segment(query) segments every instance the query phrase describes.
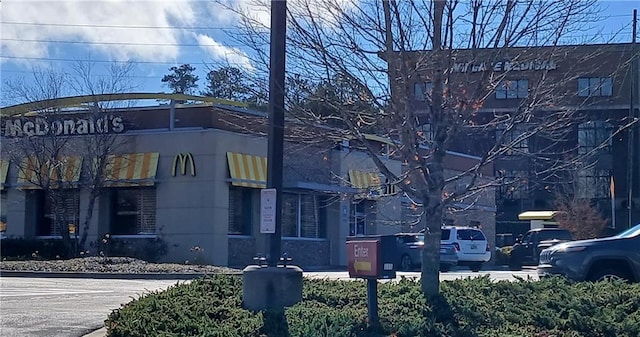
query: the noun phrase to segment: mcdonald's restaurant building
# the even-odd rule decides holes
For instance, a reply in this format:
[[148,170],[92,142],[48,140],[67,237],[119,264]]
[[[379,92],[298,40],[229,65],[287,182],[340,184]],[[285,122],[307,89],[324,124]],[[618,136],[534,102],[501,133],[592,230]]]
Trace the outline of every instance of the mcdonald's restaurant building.
[[[104,234],[133,244],[156,238],[167,244],[161,260],[182,263],[189,261],[225,266],[242,267],[252,263],[255,256],[264,255],[267,236],[260,233],[260,190],[266,187],[267,159],[266,119],[264,114],[226,105],[186,105],[141,107],[114,110],[95,121],[87,112],[73,112],[55,120],[33,117],[2,117],[1,208],[1,231],[4,238],[17,237],[44,239],[60,238],[61,226],[57,225],[45,191],[33,184],[32,168],[37,164],[11,154],[11,144],[26,136],[44,136],[69,137],[78,142],[97,133],[113,133],[122,143],[109,157],[104,183],[91,217],[87,242],[98,242]],[[355,146],[353,141],[327,139],[309,131],[308,141],[285,141],[284,154],[282,217],[282,252],[293,258],[293,263],[303,267],[346,266],[346,237],[352,235],[387,234],[419,230],[411,200],[379,173],[372,160]],[[71,186],[65,193],[69,206],[65,210],[70,232],[75,235],[89,212],[89,184],[86,179],[92,159],[89,154],[72,153],[57,160],[62,167],[57,178]],[[493,191],[488,191],[472,205],[457,205],[466,210],[450,214],[451,221],[461,225],[481,225],[492,244],[495,236],[495,202]],[[479,158],[457,153],[449,153],[445,160],[447,174],[452,175],[474,165]],[[388,146],[382,138],[370,136],[368,141],[381,149],[382,159]],[[402,164],[387,157],[385,161],[396,174],[401,174]],[[288,125],[286,134],[305,133],[306,129]],[[86,249],[96,249],[93,244]]]

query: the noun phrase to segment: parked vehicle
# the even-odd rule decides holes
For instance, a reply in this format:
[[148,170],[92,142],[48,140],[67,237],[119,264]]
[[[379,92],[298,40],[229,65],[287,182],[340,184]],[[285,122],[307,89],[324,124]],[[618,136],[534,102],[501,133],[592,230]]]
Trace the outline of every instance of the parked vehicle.
[[513,245],[509,261],[509,265],[512,270],[517,270],[521,269],[522,265],[532,265],[534,266],[538,264],[540,252],[545,249],[557,244],[573,240],[571,233],[565,229],[557,228],[536,228],[528,231],[521,240]]
[[[398,269],[402,271],[409,271],[421,266],[422,258],[422,251],[424,247],[424,235],[417,233],[397,233],[396,237],[398,257]],[[458,258],[455,249],[453,245],[442,244],[440,248],[440,271],[444,272],[448,271],[457,264]]]
[[479,228],[451,226],[444,226],[441,230],[441,244],[450,244],[454,246],[458,257],[458,265],[464,266],[468,266],[471,270],[475,272],[479,271],[484,263],[488,262],[491,258],[491,253],[490,246],[484,233]]
[[561,275],[575,281],[598,281],[616,279],[626,280],[630,282],[640,282],[640,224],[633,227],[614,236],[597,239],[573,241],[559,244],[543,250],[540,255],[540,260],[537,268],[539,276]]

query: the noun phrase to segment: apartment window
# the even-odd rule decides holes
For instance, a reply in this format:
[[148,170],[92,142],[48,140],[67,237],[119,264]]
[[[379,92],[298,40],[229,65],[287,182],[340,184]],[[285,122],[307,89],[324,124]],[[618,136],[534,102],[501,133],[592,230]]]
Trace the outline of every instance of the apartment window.
[[613,130],[613,126],[607,122],[601,121],[590,121],[579,124],[578,129],[578,153],[581,155],[603,153],[609,153],[611,150],[611,137]]
[[229,234],[240,235],[251,235],[251,230],[253,222],[254,203],[253,205],[254,195],[258,190],[256,189],[242,187],[230,186],[229,189],[229,207],[228,211],[229,217],[229,225],[228,230]]
[[414,84],[414,95],[415,99],[419,101],[423,101],[430,100],[431,95],[433,87],[433,84],[430,82],[417,82],[415,83]]
[[513,155],[527,153],[529,152],[527,129],[528,127],[525,125],[516,125],[512,126],[510,130],[506,130],[503,126],[496,129],[496,140],[502,138],[502,146],[507,148],[506,155]]
[[504,80],[500,83],[496,89],[496,99],[511,99],[526,98],[528,94],[528,80],[521,79],[519,80]]
[[578,78],[578,96],[582,97],[605,96],[612,96],[612,81],[611,77],[591,77],[587,78]]
[[79,224],[79,191],[74,189],[62,190],[48,191],[38,190],[34,191],[37,205],[37,220],[35,232],[36,236],[61,236],[61,230],[77,229]]
[[497,190],[499,199],[506,199],[515,200],[528,198],[528,172],[524,171],[502,170],[498,170],[498,178],[500,179],[501,183]]
[[576,181],[576,192],[578,198],[586,199],[609,198],[610,196],[610,190],[611,174],[610,170],[602,170],[591,167],[578,170]]
[[283,193],[282,208],[282,237],[322,238],[326,237],[325,225],[326,221],[325,210],[325,205],[322,205],[322,199],[319,195],[307,194]]
[[112,209],[113,215],[110,234],[114,235],[151,235],[155,234],[156,215],[156,190],[152,187],[137,187],[133,188],[116,188],[112,189]]

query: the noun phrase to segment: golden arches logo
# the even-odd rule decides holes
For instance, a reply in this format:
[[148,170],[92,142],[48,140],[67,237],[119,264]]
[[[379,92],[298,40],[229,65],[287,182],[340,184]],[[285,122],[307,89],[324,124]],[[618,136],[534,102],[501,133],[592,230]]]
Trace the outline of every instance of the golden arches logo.
[[177,173],[178,164],[180,167],[180,171],[181,175],[186,175],[187,167],[188,163],[191,172],[191,176],[195,176],[196,172],[194,159],[191,153],[178,153],[174,158],[172,166],[172,170],[171,174],[175,177]]

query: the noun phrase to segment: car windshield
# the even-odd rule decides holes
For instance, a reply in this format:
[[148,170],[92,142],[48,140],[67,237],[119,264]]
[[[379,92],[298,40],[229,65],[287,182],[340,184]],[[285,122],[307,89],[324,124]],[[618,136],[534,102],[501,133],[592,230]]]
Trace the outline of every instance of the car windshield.
[[441,232],[441,240],[449,240],[450,234],[450,229],[442,229]]
[[572,236],[571,236],[570,232],[562,230],[553,230],[549,231],[543,231],[539,232],[539,236],[538,237],[540,241],[547,240],[557,239],[562,240],[572,240]]
[[423,236],[421,235],[403,235],[401,238],[402,242],[406,243],[410,243],[423,242]]
[[640,224],[638,224],[616,235],[615,237],[624,238],[629,238],[637,236],[639,233],[640,235]]
[[470,229],[459,229],[457,232],[457,239],[460,240],[486,240],[482,232],[478,230]]

